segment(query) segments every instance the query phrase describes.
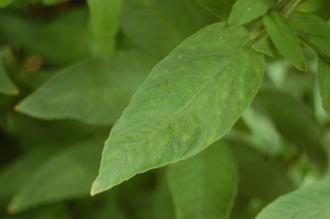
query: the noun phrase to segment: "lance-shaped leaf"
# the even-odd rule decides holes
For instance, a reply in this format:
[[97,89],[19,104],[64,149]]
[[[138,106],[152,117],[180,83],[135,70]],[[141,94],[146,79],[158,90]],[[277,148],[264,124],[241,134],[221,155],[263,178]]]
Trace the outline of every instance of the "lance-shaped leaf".
[[300,13],[296,12],[297,13],[293,13],[290,19],[290,21],[293,27],[294,27],[298,30],[305,32],[305,33],[319,36],[330,37],[330,25],[324,20],[316,15],[304,13]]
[[326,112],[330,114],[330,64],[326,61],[321,58],[319,59],[318,74],[318,78],[320,91],[322,102],[323,107],[326,111]]
[[228,20],[229,24],[233,26],[245,24],[253,20],[258,18],[267,13],[268,10],[270,9],[274,2],[273,0],[237,0],[232,9],[230,16]]
[[84,196],[88,196],[90,186],[95,176],[95,172],[97,169],[97,162],[103,140],[103,138],[92,138],[72,145],[67,149],[55,155],[47,161],[33,174],[26,179],[26,183],[20,188],[14,196],[8,208],[10,212],[15,213],[23,211],[36,206],[47,204],[74,198],[79,198]]
[[0,93],[2,93],[8,95],[17,95],[19,92],[17,88],[10,79],[7,74],[4,64],[2,60],[0,60]]
[[110,63],[96,59],[90,59],[68,67],[57,74],[52,79],[48,81],[35,92],[22,101],[15,109],[21,112],[38,118],[47,119],[61,119],[72,118],[94,124],[110,124],[115,122],[119,117],[124,108],[126,107],[131,97],[143,81],[154,64],[154,59],[140,52],[133,50],[128,51],[119,51],[115,53]]
[[196,0],[200,5],[209,11],[213,14],[221,19],[225,19],[227,18],[229,14],[233,4],[234,4],[235,0]]
[[119,20],[121,13],[123,3],[122,0],[87,0],[90,9],[91,23],[92,28],[96,43],[97,51],[105,57],[107,57],[111,55],[115,46],[115,37],[119,28]]
[[311,219],[315,218],[320,219],[326,219],[330,218],[330,208],[329,204],[330,200],[330,178],[328,176],[322,180],[311,185],[302,188],[298,190],[287,195],[281,197],[276,200],[263,210],[255,219],[279,219],[277,218],[286,219]]
[[272,12],[268,15],[264,16],[263,22],[267,31],[267,32],[280,54],[290,62],[294,66],[300,70],[305,70],[305,62],[300,43],[299,39],[296,32],[291,26],[287,20],[283,16],[276,12]]
[[170,166],[167,177],[174,202],[176,210],[177,219],[224,219],[228,218],[237,189],[238,181],[238,175],[235,163],[226,145],[220,143],[216,143],[210,147],[210,148],[191,158]]
[[216,23],[203,29],[186,40],[180,45],[154,68],[149,76],[137,92],[117,123],[113,128],[110,136],[106,143],[102,158],[99,176],[93,184],[92,195],[104,191],[142,172],[187,158],[199,152],[226,134],[251,102],[258,90],[263,77],[264,65],[264,56],[252,50],[249,41],[249,33],[244,27],[232,28],[226,27],[224,23]]

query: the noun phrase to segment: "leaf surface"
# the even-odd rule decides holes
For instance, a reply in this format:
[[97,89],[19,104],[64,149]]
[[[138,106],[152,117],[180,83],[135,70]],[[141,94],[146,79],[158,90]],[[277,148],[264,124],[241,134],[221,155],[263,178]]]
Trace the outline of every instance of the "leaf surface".
[[23,211],[30,208],[46,204],[79,197],[88,196],[90,185],[95,175],[94,175],[97,168],[98,157],[101,151],[102,139],[92,138],[72,145],[67,149],[55,155],[47,161],[33,174],[28,178],[25,184],[17,191],[8,208],[10,212],[15,213]]
[[327,113],[330,113],[330,64],[326,61],[320,58],[319,57],[318,75],[318,79],[320,91],[322,102],[323,107]]
[[127,105],[131,97],[138,87],[143,81],[154,64],[155,60],[144,54],[135,50],[119,51],[115,53],[110,63],[97,59],[90,59],[70,66],[56,74],[53,78],[48,81],[36,91],[21,102],[16,106],[16,110],[25,114],[44,119],[63,119],[72,118],[94,124],[112,124],[117,120],[123,110]]
[[10,79],[7,74],[4,64],[2,60],[0,60],[0,93],[2,93],[8,95],[16,95],[20,92],[19,91],[15,85]]
[[326,219],[330,218],[330,208],[329,204],[330,200],[330,188],[329,177],[308,186],[300,188],[296,191],[289,194],[281,197],[276,200],[264,209],[255,219],[275,219],[279,218],[284,219],[311,219],[315,218],[320,219]]
[[297,29],[304,32],[309,34],[327,37],[330,37],[330,25],[324,20],[316,15],[304,13],[300,13],[296,12],[297,13],[293,13],[290,19],[291,24]]
[[267,13],[267,12],[272,6],[274,2],[273,0],[237,0],[234,5],[229,18],[228,21],[231,26],[242,25],[247,23],[253,20],[258,18]]
[[119,21],[122,9],[123,1],[121,0],[88,0],[89,10],[90,8],[91,24],[96,43],[97,51],[105,57],[109,57],[112,53],[114,49],[115,45],[115,37],[118,31],[119,27]]
[[195,0],[165,0],[128,0],[125,1],[122,19],[122,27],[123,31],[135,45],[153,55],[162,58],[168,54],[173,49],[185,39],[206,25],[214,21],[214,18],[211,16],[196,3]]
[[235,163],[227,146],[218,142],[199,154],[193,157],[170,166],[168,172],[167,177],[176,208],[177,218],[180,219],[224,219],[228,218],[233,201],[237,191],[238,181],[238,174]]
[[258,90],[263,77],[264,65],[264,56],[251,50],[249,39],[249,34],[245,28],[241,27],[231,29],[226,27],[224,23],[216,23],[203,29],[186,40],[167,57],[156,65],[147,79],[137,92],[113,129],[106,143],[102,158],[99,176],[93,184],[92,194],[104,191],[142,172],[187,158],[199,152],[226,134],[251,102]]
[[209,11],[216,16],[223,20],[227,18],[231,10],[233,3],[234,5],[235,0],[196,0],[200,5]]
[[265,26],[267,32],[280,54],[290,62],[295,67],[300,70],[305,70],[305,62],[304,58],[298,37],[294,29],[290,25],[288,21],[283,16],[276,12],[272,12],[268,15],[264,16],[263,22]]

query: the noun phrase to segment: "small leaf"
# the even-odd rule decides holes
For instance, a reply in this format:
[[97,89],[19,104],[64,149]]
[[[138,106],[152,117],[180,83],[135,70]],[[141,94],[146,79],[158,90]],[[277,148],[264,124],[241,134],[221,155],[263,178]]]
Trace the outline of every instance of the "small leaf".
[[227,18],[229,14],[233,4],[234,4],[235,0],[196,0],[200,5],[209,11],[216,16],[223,20]]
[[20,92],[10,79],[7,74],[4,64],[3,60],[0,60],[0,93],[2,93],[8,95],[16,95]]
[[330,114],[330,64],[326,61],[321,58],[319,58],[318,75],[318,79],[320,90],[320,91],[322,102],[323,107],[328,114]]
[[88,196],[90,186],[95,176],[95,172],[97,168],[98,157],[101,151],[101,146],[104,139],[92,138],[72,145],[67,149],[55,155],[47,161],[33,174],[27,179],[25,184],[17,191],[8,208],[11,213],[16,213],[41,205],[79,197]]
[[330,37],[330,26],[326,21],[321,18],[317,16],[312,14],[300,13],[297,12],[292,14],[290,21],[293,27],[294,27],[298,30],[302,31],[308,34],[317,35],[319,36]]
[[237,190],[238,182],[238,175],[235,163],[226,145],[220,143],[216,143],[203,152],[191,158],[173,165],[169,167],[167,178],[176,209],[177,219],[224,219],[228,218]]
[[283,16],[276,12],[272,12],[268,15],[264,16],[263,22],[268,33],[275,46],[278,50],[280,54],[284,56],[290,63],[300,70],[304,70],[306,69],[304,57],[302,51],[298,37],[295,31],[288,22]]
[[135,50],[130,50],[126,51],[119,51],[115,53],[110,63],[102,60],[95,59],[91,59],[72,65],[61,71],[48,81],[36,91],[21,102],[16,107],[17,111],[39,118],[46,119],[61,119],[72,118],[94,124],[112,124],[117,120],[123,110],[127,105],[131,97],[145,78],[155,62],[153,58]]
[[275,53],[272,43],[269,38],[265,37],[259,40],[251,46],[256,51],[261,53],[265,55],[267,55],[271,57],[275,57],[274,53]]
[[329,177],[327,177],[320,181],[310,185],[301,188],[296,191],[289,194],[281,197],[276,200],[264,209],[262,211],[255,219],[292,219],[296,218],[303,219],[330,219],[330,208],[329,204],[330,200],[330,181]]
[[114,49],[115,45],[115,37],[118,31],[119,27],[119,21],[122,9],[123,0],[87,0],[90,11],[92,29],[95,37],[97,50],[101,55],[105,57],[109,57],[112,53]]
[[228,21],[231,26],[242,25],[247,23],[253,20],[258,18],[267,13],[267,12],[272,6],[274,2],[273,0],[237,0],[234,5],[232,10]]
[[[263,77],[264,65],[264,57],[251,49],[248,32],[244,27],[232,28],[227,28],[224,23],[216,23],[203,29],[186,40],[180,45],[166,58],[156,65],[147,79],[137,92],[113,129],[104,149],[99,175],[92,187],[92,194],[100,193],[132,177],[137,174],[187,158],[199,152],[226,134],[251,102],[258,90]],[[207,112],[204,110],[207,105]]]

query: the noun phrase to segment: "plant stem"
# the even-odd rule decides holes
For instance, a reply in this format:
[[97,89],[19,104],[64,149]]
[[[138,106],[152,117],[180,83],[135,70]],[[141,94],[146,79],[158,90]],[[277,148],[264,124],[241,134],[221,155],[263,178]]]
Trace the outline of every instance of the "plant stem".
[[287,17],[291,16],[290,15],[299,4],[302,0],[293,0],[289,2],[288,3],[288,4],[284,6],[282,13],[283,13],[283,16]]

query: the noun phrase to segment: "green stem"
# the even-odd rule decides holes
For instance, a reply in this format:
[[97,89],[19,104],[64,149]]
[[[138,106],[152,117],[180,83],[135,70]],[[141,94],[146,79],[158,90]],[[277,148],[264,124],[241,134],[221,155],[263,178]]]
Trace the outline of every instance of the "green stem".
[[301,2],[303,0],[293,0],[289,2],[288,3],[283,9],[283,12],[282,12],[285,17],[289,17],[290,15],[294,10]]

